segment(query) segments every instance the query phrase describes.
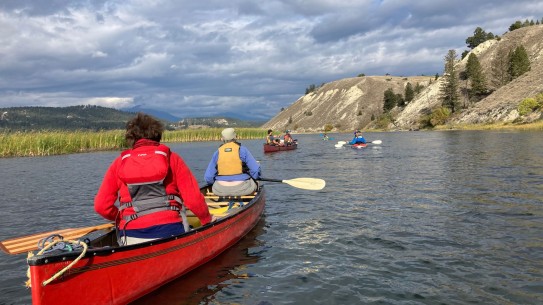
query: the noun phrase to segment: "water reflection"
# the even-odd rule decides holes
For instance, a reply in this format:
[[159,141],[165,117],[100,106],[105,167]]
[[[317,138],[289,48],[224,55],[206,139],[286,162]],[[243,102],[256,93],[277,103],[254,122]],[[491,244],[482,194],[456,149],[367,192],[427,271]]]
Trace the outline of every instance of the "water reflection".
[[[257,263],[265,250],[265,246],[259,238],[259,236],[265,233],[266,227],[265,216],[257,224],[254,229],[247,234],[241,241],[230,248],[211,261],[176,280],[131,303],[131,305],[158,304],[164,305],[201,304],[222,304],[216,301],[214,297],[218,292],[227,290],[230,285],[243,285],[244,281],[253,275],[248,270],[249,265]],[[182,264],[182,257],[180,261]]]

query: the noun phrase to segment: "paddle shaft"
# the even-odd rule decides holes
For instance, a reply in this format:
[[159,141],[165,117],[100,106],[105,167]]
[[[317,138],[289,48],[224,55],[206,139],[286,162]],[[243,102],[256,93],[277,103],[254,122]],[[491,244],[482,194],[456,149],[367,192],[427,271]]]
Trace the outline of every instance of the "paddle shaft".
[[323,179],[311,178],[297,178],[285,180],[275,179],[263,178],[259,178],[259,180],[263,181],[284,183],[297,188],[308,190],[318,190],[323,189],[326,183]]
[[277,182],[282,183],[283,181],[284,180],[278,179],[274,179],[264,178],[260,178],[257,180],[272,182]]

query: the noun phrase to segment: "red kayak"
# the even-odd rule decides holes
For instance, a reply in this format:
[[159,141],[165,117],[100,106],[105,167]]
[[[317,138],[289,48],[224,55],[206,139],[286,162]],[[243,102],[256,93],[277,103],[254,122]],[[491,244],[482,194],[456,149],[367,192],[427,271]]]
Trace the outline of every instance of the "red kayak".
[[[211,212],[218,217],[217,221],[202,227],[189,217],[189,221],[195,228],[181,235],[129,246],[121,246],[117,245],[115,229],[107,229],[96,231],[80,238],[89,244],[88,251],[78,250],[68,252],[57,250],[28,258],[27,262],[30,268],[32,299],[33,305],[94,304],[126,304],[133,301],[211,260],[222,252],[236,243],[256,225],[262,215],[265,204],[265,188],[261,187],[255,196],[236,197],[236,202],[244,203],[228,210],[228,203],[233,199],[213,196],[209,188],[202,188]],[[60,276],[46,285],[42,284],[81,255],[82,258]],[[212,211],[214,209],[222,209],[219,214]]]
[[281,151],[292,150],[297,149],[297,143],[295,143],[288,145],[280,146],[282,145],[270,145],[265,143],[264,146],[264,153]]
[[367,147],[367,144],[365,143],[359,143],[351,145],[351,148],[361,149]]

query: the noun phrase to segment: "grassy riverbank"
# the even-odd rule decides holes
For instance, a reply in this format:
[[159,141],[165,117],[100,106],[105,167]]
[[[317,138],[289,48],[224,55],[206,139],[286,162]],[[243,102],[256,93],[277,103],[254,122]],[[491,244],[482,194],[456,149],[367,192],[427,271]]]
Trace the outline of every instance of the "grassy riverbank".
[[[124,130],[115,130],[113,131],[90,132],[86,131],[52,131],[0,133],[0,158],[5,157],[19,157],[55,155],[108,150],[120,150],[126,148],[124,137]],[[170,131],[166,131],[163,135],[163,142],[182,142],[205,141],[216,141],[220,140],[220,133],[222,129],[197,129]],[[266,136],[266,131],[261,129],[251,128],[240,128],[236,130],[239,139],[264,139]]]
[[433,130],[504,130],[527,131],[543,131],[543,121],[537,121],[532,123],[522,124],[505,123],[501,122],[488,124],[466,124],[444,125],[436,126]]

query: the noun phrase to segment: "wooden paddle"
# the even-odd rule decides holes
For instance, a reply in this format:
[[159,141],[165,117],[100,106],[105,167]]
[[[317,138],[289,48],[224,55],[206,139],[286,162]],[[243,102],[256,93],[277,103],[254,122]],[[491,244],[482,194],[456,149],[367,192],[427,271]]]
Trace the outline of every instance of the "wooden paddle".
[[324,188],[326,183],[325,184],[325,180],[321,179],[313,178],[298,178],[286,180],[274,179],[263,178],[259,178],[258,180],[272,182],[277,182],[284,183],[297,188],[309,190],[320,190]]
[[78,228],[71,228],[30,235],[6,240],[0,242],[0,249],[9,254],[19,254],[31,251],[38,250],[38,242],[44,238],[57,234],[62,236],[66,240],[77,239],[87,234],[97,230],[106,229],[114,227],[113,223],[100,224],[102,225]]

